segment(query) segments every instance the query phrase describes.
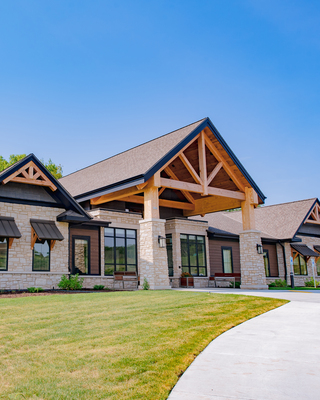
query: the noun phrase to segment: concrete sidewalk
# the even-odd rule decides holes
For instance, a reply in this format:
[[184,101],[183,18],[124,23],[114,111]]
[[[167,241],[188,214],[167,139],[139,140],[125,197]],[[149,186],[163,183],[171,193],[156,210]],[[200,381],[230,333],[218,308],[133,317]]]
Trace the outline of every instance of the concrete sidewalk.
[[[199,355],[182,376],[168,398],[170,400],[215,400],[219,399],[258,400],[282,400],[286,399],[315,400],[320,399],[320,295],[319,302],[306,301],[309,294],[302,292],[300,297],[302,301],[294,301],[250,320],[226,332],[211,342],[203,352]],[[290,292],[289,296],[297,294]],[[238,291],[238,295],[245,293]]]

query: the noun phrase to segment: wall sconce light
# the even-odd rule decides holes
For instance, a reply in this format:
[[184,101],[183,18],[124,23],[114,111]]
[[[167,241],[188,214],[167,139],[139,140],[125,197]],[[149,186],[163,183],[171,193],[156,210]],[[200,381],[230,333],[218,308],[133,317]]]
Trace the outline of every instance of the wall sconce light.
[[166,237],[158,236],[158,243],[160,248],[166,248]]
[[263,246],[260,244],[258,244],[256,245],[258,254],[263,254]]

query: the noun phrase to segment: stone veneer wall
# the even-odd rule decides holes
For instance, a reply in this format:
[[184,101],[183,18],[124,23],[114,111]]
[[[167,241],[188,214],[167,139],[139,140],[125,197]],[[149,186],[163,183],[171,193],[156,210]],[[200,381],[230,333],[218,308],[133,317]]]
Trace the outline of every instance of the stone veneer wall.
[[144,279],[146,279],[150,285],[150,289],[170,289],[168,273],[167,253],[166,248],[160,248],[158,242],[158,236],[165,237],[165,220],[157,219],[149,219],[145,220],[140,220],[140,254],[139,265],[140,285],[143,285]]
[[[172,287],[180,287],[180,277],[182,272],[181,265],[181,253],[180,234],[187,234],[200,235],[205,236],[206,255],[207,265],[207,274],[209,274],[210,267],[209,252],[209,243],[207,235],[208,223],[205,221],[200,221],[189,219],[174,218],[166,221],[165,228],[165,234],[172,234],[173,260],[173,264],[174,276],[170,278]],[[207,287],[208,279],[199,277],[200,278],[195,278],[194,283],[195,287]]]
[[257,244],[261,244],[261,236],[259,231],[253,230],[244,231],[239,233],[240,245],[240,256],[241,278],[241,289],[268,289],[266,282],[265,270],[264,267],[263,254],[258,254],[257,249]]
[[[56,288],[63,274],[68,274],[68,224],[63,222],[56,222],[56,217],[64,210],[60,208],[55,208],[7,203],[0,202],[0,215],[14,217],[17,225],[22,235],[21,239],[14,239],[11,249],[8,252],[8,271],[0,271],[0,289],[25,289],[32,286],[48,289]],[[56,241],[54,248],[51,252],[50,263],[50,272],[40,272],[32,271],[32,256],[33,252],[31,248],[31,229],[30,220],[31,218],[51,220],[55,222],[58,228],[64,237],[63,242]]]

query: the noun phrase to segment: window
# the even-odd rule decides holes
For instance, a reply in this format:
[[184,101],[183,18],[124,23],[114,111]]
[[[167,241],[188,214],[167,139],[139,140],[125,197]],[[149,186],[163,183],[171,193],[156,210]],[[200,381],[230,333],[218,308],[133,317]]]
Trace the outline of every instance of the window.
[[206,264],[205,243],[205,237],[203,236],[180,234],[181,250],[181,254],[182,272],[187,272],[194,276],[206,276],[207,274]]
[[320,257],[319,257],[316,262],[317,270],[317,275],[320,276]]
[[222,258],[223,272],[226,273],[233,273],[233,268],[232,251],[232,247],[224,247],[224,246],[220,249],[222,249]]
[[266,277],[270,277],[270,269],[269,254],[268,250],[264,250],[263,254],[264,262],[265,271]]
[[7,238],[0,238],[0,271],[6,271],[8,268],[8,242]]
[[296,252],[293,252],[293,256],[294,260],[293,264],[294,270],[294,274],[297,275],[307,275],[307,262],[305,257],[299,254],[298,253],[298,256]]
[[73,236],[73,273],[81,275],[90,275],[90,237],[86,236]]
[[37,239],[33,249],[33,271],[50,271],[50,245],[48,240],[41,240]]
[[168,273],[171,278],[174,275],[173,270],[173,257],[172,238],[172,234],[167,234],[166,237],[166,245],[167,253],[168,269]]
[[105,228],[104,238],[105,242],[105,275],[113,275],[114,271],[137,271],[137,237],[136,230],[115,228]]

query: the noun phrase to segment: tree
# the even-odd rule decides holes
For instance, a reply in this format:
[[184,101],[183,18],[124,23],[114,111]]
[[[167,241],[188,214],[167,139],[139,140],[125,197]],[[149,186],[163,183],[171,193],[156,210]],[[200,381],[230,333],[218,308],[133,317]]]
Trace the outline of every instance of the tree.
[[[60,165],[54,164],[50,158],[48,162],[45,162],[42,158],[41,161],[43,164],[52,175],[57,179],[61,178],[63,173],[62,166],[59,164]],[[0,155],[0,172],[7,168],[18,161],[26,157],[26,154],[19,154],[15,155],[13,154],[9,156],[9,160],[8,161]]]

